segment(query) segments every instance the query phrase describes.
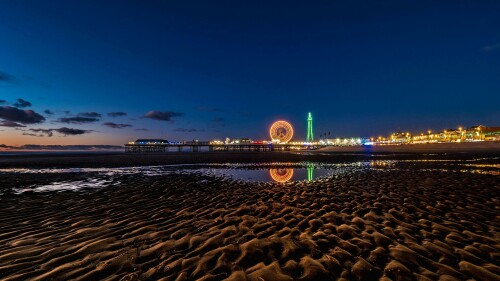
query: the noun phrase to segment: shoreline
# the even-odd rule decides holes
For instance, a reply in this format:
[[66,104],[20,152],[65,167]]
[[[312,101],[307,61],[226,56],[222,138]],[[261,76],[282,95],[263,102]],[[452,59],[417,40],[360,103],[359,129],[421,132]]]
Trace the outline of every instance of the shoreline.
[[413,159],[432,159],[469,160],[482,157],[500,157],[500,142],[492,143],[429,144],[417,145],[382,146],[346,147],[331,147],[309,151],[265,152],[179,152],[157,153],[126,153],[122,152],[96,153],[68,153],[17,155],[0,155],[0,168],[36,168],[59,167],[112,167],[181,164],[218,163],[249,163],[272,162],[308,162],[306,161],[333,163],[369,160],[375,160],[392,159],[396,160]]

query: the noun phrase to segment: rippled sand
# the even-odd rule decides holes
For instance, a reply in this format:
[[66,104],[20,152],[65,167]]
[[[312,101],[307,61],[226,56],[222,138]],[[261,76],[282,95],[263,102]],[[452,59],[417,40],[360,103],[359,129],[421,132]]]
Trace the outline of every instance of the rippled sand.
[[[0,201],[0,279],[7,280],[311,280],[500,280],[499,177],[494,175],[425,170],[430,163],[406,169],[360,171],[330,177],[319,181],[282,184],[237,182],[200,175],[172,174],[161,176],[123,175],[119,184],[96,190],[11,194],[4,195]],[[0,186],[41,184],[57,180],[80,180],[86,176],[69,174],[41,175],[5,175],[0,178]]]

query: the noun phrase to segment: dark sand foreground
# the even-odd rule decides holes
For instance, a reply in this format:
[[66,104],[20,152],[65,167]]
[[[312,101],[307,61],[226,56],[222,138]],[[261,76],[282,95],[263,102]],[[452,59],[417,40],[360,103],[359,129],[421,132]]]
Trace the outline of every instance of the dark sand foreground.
[[[0,199],[0,279],[5,280],[303,280],[500,280],[500,219],[500,182],[498,176],[484,174],[425,170],[435,164],[431,162],[403,166],[395,170],[374,169],[307,183],[251,183],[237,182],[197,175],[170,175],[146,177],[124,176],[119,185],[95,191],[7,194]],[[57,179],[45,174],[20,177],[14,174],[0,175],[1,187],[41,183]]]

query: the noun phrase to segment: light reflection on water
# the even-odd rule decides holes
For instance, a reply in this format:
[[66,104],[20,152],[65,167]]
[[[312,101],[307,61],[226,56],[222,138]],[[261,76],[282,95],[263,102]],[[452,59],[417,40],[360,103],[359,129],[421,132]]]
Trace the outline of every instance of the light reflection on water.
[[259,182],[273,182],[282,183],[300,181],[305,181],[310,182],[316,179],[333,175],[341,172],[332,169],[316,167],[312,164],[309,164],[304,167],[296,167],[292,168],[288,167],[264,168],[258,169],[200,169],[199,171],[205,174],[236,180]]
[[[315,162],[283,163],[284,162],[247,164],[241,163],[169,165],[113,168],[79,168],[57,169],[0,169],[0,175],[9,173],[20,174],[54,174],[73,173],[86,176],[86,180],[70,181],[57,181],[47,184],[26,186],[22,187],[16,186],[12,190],[19,194],[28,191],[36,192],[59,191],[67,190],[76,191],[84,189],[96,189],[119,185],[122,176],[159,176],[171,174],[190,174],[194,173],[239,181],[288,183],[301,181],[310,182],[335,176],[340,176],[361,171],[368,171],[372,170],[383,171],[416,169],[422,171],[434,171],[487,174],[500,176],[500,164],[482,164],[445,161],[413,160],[374,160],[345,163],[319,163]],[[414,163],[425,163],[427,162],[439,162],[435,165],[414,167]]]
[[275,182],[280,183],[304,181],[309,182],[336,175],[371,169],[378,169],[383,166],[387,168],[393,165],[393,161],[384,161],[373,161],[368,161],[345,163],[328,164],[307,162],[303,163],[274,163],[252,164],[239,164],[226,167],[207,167],[194,170],[203,174],[235,180],[254,182]]
[[14,191],[17,194],[23,193],[28,191],[35,192],[61,191],[77,191],[83,189],[96,189],[110,186],[111,185],[116,185],[120,183],[110,180],[94,178],[89,178],[84,181],[71,181],[53,182],[49,184],[45,185],[39,185],[31,186],[23,188],[15,188]]
[[[269,169],[269,173],[271,177],[274,181],[282,183],[287,182],[291,180],[294,174],[294,169],[286,168],[278,168],[276,169]],[[309,174],[308,175],[308,180],[310,181],[311,179],[309,178]],[[308,167],[308,171],[309,173],[309,168]]]

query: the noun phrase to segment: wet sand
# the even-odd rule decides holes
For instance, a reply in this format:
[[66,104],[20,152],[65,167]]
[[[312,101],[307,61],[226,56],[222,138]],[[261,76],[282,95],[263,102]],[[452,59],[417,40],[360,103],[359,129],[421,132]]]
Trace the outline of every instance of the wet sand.
[[[301,280],[500,280],[499,177],[485,174],[427,170],[438,162],[404,164],[395,170],[376,169],[332,177],[307,183],[250,183],[203,176],[178,174],[146,177],[124,176],[116,186],[95,190],[13,194],[4,195],[0,201],[0,280]],[[68,179],[75,175],[30,175],[2,174],[0,178],[0,187],[16,186]]]
[[0,168],[24,168],[33,167],[37,168],[58,167],[112,167],[181,164],[212,163],[226,163],[230,162],[247,163],[272,162],[297,162],[310,161],[328,163],[348,162],[365,160],[404,159],[431,159],[470,160],[485,157],[500,157],[500,142],[481,142],[477,143],[457,143],[391,146],[368,146],[332,147],[310,151],[268,152],[200,152],[196,153],[184,152],[132,154],[118,153],[105,153],[99,154],[91,153],[55,155],[0,155]]

